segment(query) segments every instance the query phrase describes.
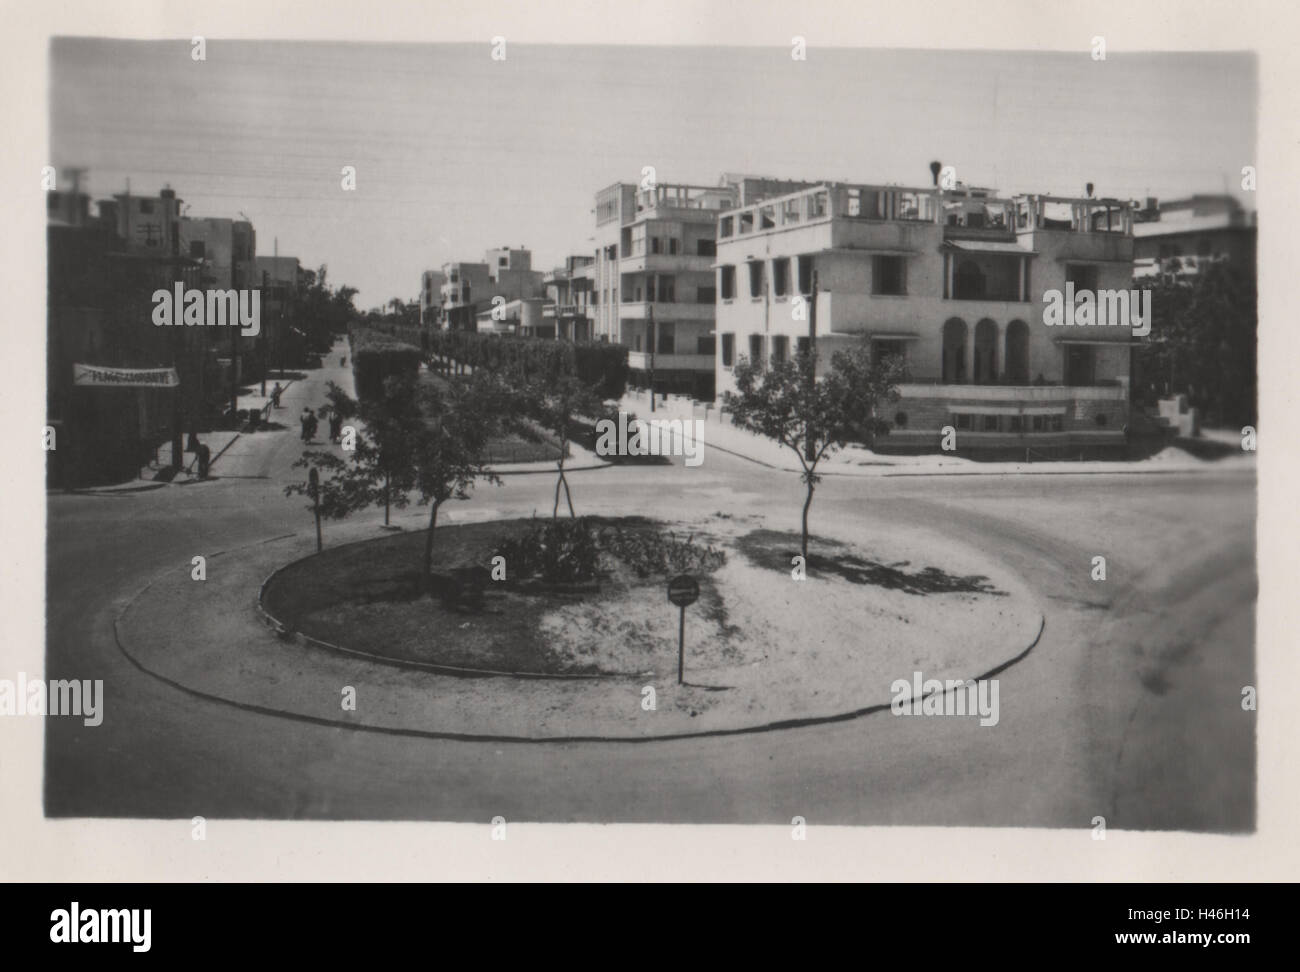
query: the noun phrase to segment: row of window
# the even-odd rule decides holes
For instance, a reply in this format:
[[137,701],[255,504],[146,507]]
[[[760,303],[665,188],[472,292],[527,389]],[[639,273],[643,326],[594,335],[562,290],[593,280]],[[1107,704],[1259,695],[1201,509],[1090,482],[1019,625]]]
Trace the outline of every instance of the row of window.
[[[790,357],[790,340],[788,336],[774,334],[771,339],[772,344],[771,359],[774,363],[781,363]],[[721,357],[723,367],[733,367],[735,363],[735,333],[728,332],[721,335]],[[748,340],[748,360],[762,362],[764,358],[764,336],[759,334],[750,334]],[[809,346],[807,337],[797,337],[795,345],[795,354],[805,354]]]
[[1063,414],[1010,415],[953,413],[952,417],[954,427],[960,431],[999,432],[1014,433],[1035,432],[1059,432],[1063,430]]
[[[811,296],[813,280],[813,264],[811,256],[798,256],[794,262],[795,280],[791,279],[792,259],[788,257],[771,259],[771,294],[778,299],[790,296],[793,291],[803,296]],[[872,257],[872,295],[906,296],[906,262],[902,256],[879,255]],[[749,297],[762,298],[766,287],[766,261],[752,260],[746,262]],[[737,296],[736,281],[736,266],[725,265],[720,268],[719,284],[722,300],[732,300]]]
[[[669,355],[678,353],[674,323],[664,322],[655,326],[656,344],[654,353]],[[716,348],[715,338],[711,335],[697,335],[695,354],[713,356]],[[651,343],[648,324],[644,334],[639,332],[632,336],[632,350],[637,352],[648,351]],[[684,348],[681,353],[687,353]]]

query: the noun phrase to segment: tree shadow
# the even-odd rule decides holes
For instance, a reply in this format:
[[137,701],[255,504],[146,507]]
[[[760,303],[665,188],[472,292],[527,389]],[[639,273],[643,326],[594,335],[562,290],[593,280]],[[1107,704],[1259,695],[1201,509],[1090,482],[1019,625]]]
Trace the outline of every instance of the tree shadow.
[[[808,578],[835,576],[854,584],[875,586],[915,595],[966,593],[1007,596],[1007,592],[998,589],[983,575],[956,575],[930,565],[910,573],[903,569],[911,566],[908,561],[886,564],[857,556],[842,542],[811,536],[806,568]],[[737,548],[755,565],[789,574],[793,569],[793,559],[800,554],[800,534],[758,529],[737,540]],[[832,549],[833,554],[822,551]]]

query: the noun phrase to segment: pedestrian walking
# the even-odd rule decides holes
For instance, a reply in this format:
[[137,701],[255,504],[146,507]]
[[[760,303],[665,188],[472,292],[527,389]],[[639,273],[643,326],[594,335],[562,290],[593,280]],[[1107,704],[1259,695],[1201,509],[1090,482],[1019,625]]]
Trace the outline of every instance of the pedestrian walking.
[[342,418],[337,410],[331,410],[329,418],[330,434],[330,439],[332,443],[339,443],[341,438]]
[[309,441],[314,433],[313,425],[315,418],[309,407],[304,406],[302,413],[300,414],[301,434],[302,441]]
[[282,387],[277,381],[272,389],[271,400],[273,407],[277,409],[281,407],[281,401]]

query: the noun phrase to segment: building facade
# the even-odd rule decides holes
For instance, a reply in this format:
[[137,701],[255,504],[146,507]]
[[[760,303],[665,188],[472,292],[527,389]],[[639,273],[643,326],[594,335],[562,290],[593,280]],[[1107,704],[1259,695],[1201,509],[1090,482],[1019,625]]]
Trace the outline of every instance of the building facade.
[[1045,297],[1052,291],[1130,289],[1132,281],[1132,209],[1121,201],[1031,196],[1000,198],[991,190],[960,186],[950,191],[889,186],[825,183],[720,214],[717,244],[717,392],[734,391],[733,369],[741,356],[765,362],[801,352],[815,328],[819,372],[824,372],[835,350],[866,340],[874,356],[901,358],[907,376],[875,442],[879,451],[938,451],[945,426],[954,428],[958,453],[989,456],[1104,454],[1124,451],[1129,402],[1131,327],[1048,327],[1044,322]]

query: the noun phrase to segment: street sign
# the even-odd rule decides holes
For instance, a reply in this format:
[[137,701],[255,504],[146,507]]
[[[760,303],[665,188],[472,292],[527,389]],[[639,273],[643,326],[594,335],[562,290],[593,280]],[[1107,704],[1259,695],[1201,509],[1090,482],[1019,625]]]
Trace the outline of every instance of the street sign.
[[684,641],[685,607],[697,601],[699,596],[699,586],[696,579],[688,575],[680,575],[670,580],[668,586],[668,600],[673,604],[679,607],[679,651],[678,684],[684,684]]
[[671,579],[668,586],[668,600],[675,605],[683,608],[697,601],[699,597],[699,585],[695,578],[688,575],[680,575]]

